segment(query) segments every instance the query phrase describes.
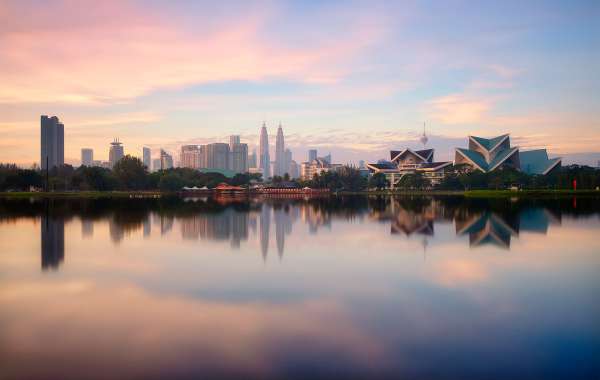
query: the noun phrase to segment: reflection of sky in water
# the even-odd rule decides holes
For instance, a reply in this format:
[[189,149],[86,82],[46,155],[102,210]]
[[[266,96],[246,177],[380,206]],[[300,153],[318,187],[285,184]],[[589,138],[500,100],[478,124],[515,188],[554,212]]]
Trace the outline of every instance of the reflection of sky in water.
[[600,246],[598,212],[580,216],[563,204],[482,205],[430,200],[371,201],[358,206],[323,207],[301,202],[269,202],[245,208],[222,207],[194,212],[154,205],[130,211],[116,208],[107,213],[59,212],[42,208],[28,216],[17,212],[0,222],[0,358],[6,377],[30,377],[130,376],[167,375],[285,376],[336,375],[455,377],[591,377],[598,374],[600,353],[599,302]]

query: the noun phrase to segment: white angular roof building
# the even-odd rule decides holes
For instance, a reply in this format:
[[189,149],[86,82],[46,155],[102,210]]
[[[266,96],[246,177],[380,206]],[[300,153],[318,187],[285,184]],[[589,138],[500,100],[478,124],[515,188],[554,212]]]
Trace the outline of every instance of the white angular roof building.
[[474,170],[479,170],[485,173],[493,171],[499,168],[504,168],[508,167],[523,171],[528,174],[536,174],[545,175],[551,172],[555,168],[560,167],[561,162],[561,158],[549,158],[546,149],[541,149],[521,152],[518,147],[511,147],[509,133],[489,139],[475,136],[468,136],[468,148],[456,148],[454,165],[466,165],[470,167]]

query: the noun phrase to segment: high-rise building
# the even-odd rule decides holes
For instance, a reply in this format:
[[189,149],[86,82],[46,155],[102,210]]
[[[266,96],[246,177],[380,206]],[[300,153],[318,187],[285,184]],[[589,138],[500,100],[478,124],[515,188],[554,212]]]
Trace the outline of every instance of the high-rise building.
[[45,115],[41,115],[41,152],[40,167],[43,169],[50,169],[54,167],[64,165],[64,126],[56,116],[49,117]]
[[231,135],[229,139],[230,150],[232,146],[236,144],[240,144],[240,136],[238,135]]
[[173,168],[173,159],[171,155],[166,152],[162,149],[160,151],[160,168],[161,170],[165,170]]
[[284,137],[282,128],[281,124],[279,124],[276,137],[275,162],[275,168],[274,175],[282,176],[286,173],[285,154],[285,148]]
[[206,149],[207,151],[206,145],[200,145],[198,146],[199,154],[199,160],[198,167],[201,168],[207,168],[207,164]]
[[271,177],[269,148],[268,133],[266,128],[266,124],[263,122],[260,134],[259,153],[259,167],[265,180]]
[[291,167],[292,161],[293,163],[292,153],[290,149],[285,149],[284,156],[284,174],[287,173],[292,179]]
[[244,173],[248,171],[248,144],[235,143],[230,145],[229,169],[237,173]]
[[152,168],[153,171],[157,171],[161,170],[161,158],[157,158],[152,160],[153,163]]
[[93,166],[93,149],[87,148],[82,148],[81,151],[81,165],[90,167]]
[[150,148],[146,147],[143,147],[143,164],[147,169],[149,171],[152,169],[151,164],[151,152]]
[[248,167],[251,168],[257,168],[257,156],[256,149],[253,149],[252,154],[249,155],[248,160]]
[[292,179],[301,177],[300,176],[300,167],[297,163],[296,161],[292,160],[290,164],[289,174]]
[[213,143],[205,145],[205,153],[206,167],[210,169],[225,169],[225,170],[229,168],[229,145],[224,143]]
[[316,159],[318,154],[316,149],[312,149],[308,151],[308,162],[311,162]]
[[181,148],[180,166],[183,167],[195,169],[200,169],[200,151],[199,146],[195,145],[183,145]]
[[109,159],[110,167],[113,168],[119,160],[121,160],[124,156],[124,150],[122,144],[117,140],[119,139],[115,139],[111,144],[111,146],[109,152]]

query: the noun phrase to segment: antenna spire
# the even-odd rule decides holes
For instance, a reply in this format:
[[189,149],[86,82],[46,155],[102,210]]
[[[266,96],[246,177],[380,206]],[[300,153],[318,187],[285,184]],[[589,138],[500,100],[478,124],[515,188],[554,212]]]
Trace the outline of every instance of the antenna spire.
[[420,141],[423,145],[424,147],[427,144],[428,140],[428,138],[425,131],[425,121],[423,124],[423,133],[420,139]]

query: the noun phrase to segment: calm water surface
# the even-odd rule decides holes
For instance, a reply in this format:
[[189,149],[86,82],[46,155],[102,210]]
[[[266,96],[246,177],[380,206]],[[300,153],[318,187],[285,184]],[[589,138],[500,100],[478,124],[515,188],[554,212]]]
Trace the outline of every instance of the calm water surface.
[[473,200],[458,198],[380,198],[353,197],[318,199],[256,199],[248,202],[218,199],[0,201],[0,379],[165,378],[482,378],[600,378],[600,200],[591,198],[528,201],[515,199]]

